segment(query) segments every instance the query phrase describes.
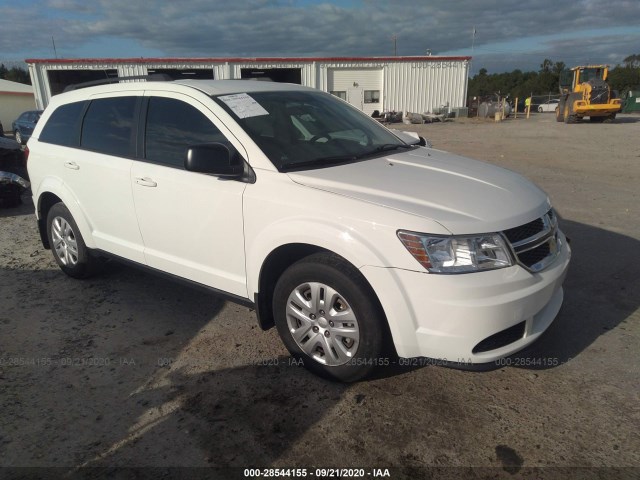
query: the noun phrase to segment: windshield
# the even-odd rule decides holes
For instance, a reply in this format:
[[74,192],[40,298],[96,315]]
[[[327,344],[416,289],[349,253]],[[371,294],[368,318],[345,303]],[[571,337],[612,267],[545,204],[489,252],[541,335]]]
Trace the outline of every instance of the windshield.
[[305,91],[274,91],[243,93],[213,97],[216,101],[232,115],[280,171],[307,169],[352,162],[374,157],[386,151],[410,147],[374,120],[332,96],[321,92]]

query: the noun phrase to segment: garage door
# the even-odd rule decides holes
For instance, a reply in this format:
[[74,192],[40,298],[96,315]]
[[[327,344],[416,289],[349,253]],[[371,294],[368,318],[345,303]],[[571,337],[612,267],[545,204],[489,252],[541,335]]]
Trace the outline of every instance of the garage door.
[[360,68],[356,69],[340,68],[328,69],[328,88],[331,93],[342,98],[363,111],[370,115],[376,110],[382,111],[382,69],[378,68]]

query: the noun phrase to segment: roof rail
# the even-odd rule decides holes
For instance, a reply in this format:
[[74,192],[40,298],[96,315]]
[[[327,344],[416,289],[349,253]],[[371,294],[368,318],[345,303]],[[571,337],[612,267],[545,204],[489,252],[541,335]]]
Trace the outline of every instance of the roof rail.
[[148,75],[144,75],[120,77],[114,77],[80,83],[69,85],[62,92],[66,92],[88,87],[108,84],[119,83],[120,81],[133,80],[160,81],[173,81],[172,77],[166,74],[152,74]]

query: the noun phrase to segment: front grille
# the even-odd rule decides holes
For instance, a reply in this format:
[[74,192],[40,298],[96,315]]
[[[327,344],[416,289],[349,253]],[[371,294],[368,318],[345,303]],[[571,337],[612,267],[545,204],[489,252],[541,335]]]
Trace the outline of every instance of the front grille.
[[503,347],[523,338],[525,331],[526,321],[522,321],[522,322],[488,337],[477,344],[472,350],[473,354],[481,353],[497,349]]
[[590,104],[604,104],[608,103],[609,98],[608,91],[608,87],[592,87],[590,99]]
[[504,231],[504,233],[509,241],[512,243],[516,243],[534,236],[539,233],[544,229],[543,219],[539,218],[522,226],[517,227]]
[[545,215],[526,224],[510,229],[504,231],[503,233],[510,243],[519,263],[530,271],[535,272],[541,271],[545,268],[554,260],[558,253],[558,243],[557,220],[553,211],[549,210]]
[[523,252],[518,255],[520,262],[530,268],[539,262],[543,261],[551,253],[549,243],[545,243],[531,250]]

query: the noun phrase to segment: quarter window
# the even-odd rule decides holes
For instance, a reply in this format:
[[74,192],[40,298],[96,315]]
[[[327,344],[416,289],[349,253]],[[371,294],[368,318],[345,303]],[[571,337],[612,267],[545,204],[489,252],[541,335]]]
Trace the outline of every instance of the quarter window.
[[193,145],[220,142],[226,142],[225,137],[207,117],[193,106],[179,100],[161,97],[152,97],[149,102],[146,124],[145,145],[145,158],[153,162],[183,168],[187,148]]
[[379,103],[380,101],[380,91],[378,90],[365,90],[364,93],[364,103]]
[[40,134],[39,141],[45,142],[58,145],[73,147],[78,147],[79,143],[79,125],[82,113],[86,102],[76,102],[63,105],[57,108],[51,115]]
[[133,126],[137,97],[115,97],[93,100],[90,105],[84,118],[81,137],[81,147],[87,149],[106,154],[121,156],[133,156],[135,151]]

